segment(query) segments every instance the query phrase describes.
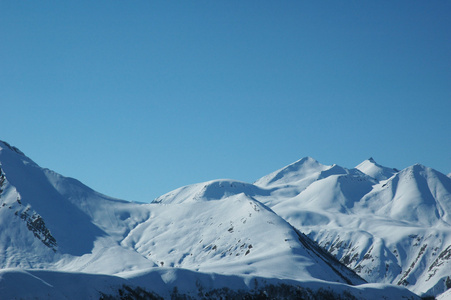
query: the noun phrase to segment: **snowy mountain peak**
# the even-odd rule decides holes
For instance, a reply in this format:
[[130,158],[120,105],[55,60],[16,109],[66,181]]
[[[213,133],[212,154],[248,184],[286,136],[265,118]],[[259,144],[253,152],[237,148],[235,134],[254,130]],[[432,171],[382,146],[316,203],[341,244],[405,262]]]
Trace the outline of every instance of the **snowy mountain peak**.
[[[359,299],[418,299],[402,287],[390,287],[385,283],[394,283],[428,295],[436,295],[449,288],[451,259],[451,178],[419,163],[400,172],[380,165],[372,157],[351,170],[337,165],[323,165],[311,157],[305,157],[258,180],[253,184],[227,179],[214,180],[182,187],[155,199],[153,204],[139,204],[111,198],[97,193],[80,182],[40,167],[15,147],[0,141],[0,269],[0,290],[13,298],[22,291],[36,295],[52,295],[56,298],[87,285],[92,286],[92,293],[68,299],[100,298],[98,292],[114,281],[124,290],[123,282],[136,284],[139,289],[153,291],[167,300],[176,289],[194,296],[213,291],[260,290],[270,283],[282,283],[288,287],[306,286],[314,292],[320,290],[357,295]],[[373,284],[367,285],[341,262]],[[39,281],[39,286],[24,284],[20,277],[31,283]],[[23,272],[5,270],[14,267],[28,270]],[[104,296],[119,294],[110,288]],[[56,295],[57,288],[66,292]]]
[[305,157],[291,164],[257,180],[254,184],[258,186],[265,186],[269,187],[282,185],[293,184],[310,176],[316,173],[326,170],[331,167],[323,165],[314,159],[310,157]]
[[194,184],[182,187],[167,193],[153,200],[152,203],[161,203],[165,204],[174,203],[197,202],[215,200],[219,200],[234,195],[240,194],[242,193],[250,197],[256,195],[254,194],[264,195],[268,194],[268,191],[254,185],[239,181],[227,179],[219,179],[206,182]]
[[419,163],[417,163],[413,165],[406,168],[399,172],[401,176],[407,176],[407,174],[412,174],[419,175],[423,177],[429,176],[430,175],[439,173],[439,172],[431,168],[426,166]]
[[[369,204],[375,213],[379,215],[391,216],[394,219],[426,225],[432,225],[438,222],[444,222],[451,225],[451,180],[445,175],[433,169],[420,164],[415,164],[397,173],[381,186],[377,187],[363,199],[362,203]],[[377,201],[369,200],[371,199],[377,199]]]
[[302,164],[308,162],[313,163],[317,163],[319,162],[315,159],[309,156],[305,156],[307,157],[304,157],[293,163],[292,165],[297,164]]
[[398,172],[396,169],[392,168],[385,167],[381,165],[379,165],[371,156],[369,159],[364,161],[354,168],[359,170],[369,176],[379,181],[385,180],[389,178]]

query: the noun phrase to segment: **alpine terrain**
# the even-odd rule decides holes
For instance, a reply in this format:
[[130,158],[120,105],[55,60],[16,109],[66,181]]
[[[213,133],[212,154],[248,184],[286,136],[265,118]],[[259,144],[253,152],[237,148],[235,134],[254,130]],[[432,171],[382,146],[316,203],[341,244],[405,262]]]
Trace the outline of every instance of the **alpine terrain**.
[[253,184],[229,180],[216,180],[183,187],[162,196],[147,204],[115,199],[98,193],[78,181],[40,167],[17,148],[0,141],[0,299],[219,299],[227,297],[235,299],[417,299],[421,296],[434,296],[444,293],[451,285],[451,178],[427,167],[416,165],[401,171],[380,166],[371,159],[352,169],[323,165],[310,158],[305,158],[258,180]]

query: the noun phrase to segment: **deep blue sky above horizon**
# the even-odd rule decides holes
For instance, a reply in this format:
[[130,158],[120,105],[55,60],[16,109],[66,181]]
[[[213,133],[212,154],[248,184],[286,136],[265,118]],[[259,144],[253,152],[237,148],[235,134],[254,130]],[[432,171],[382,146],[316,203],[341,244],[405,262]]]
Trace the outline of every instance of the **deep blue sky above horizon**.
[[250,182],[305,156],[310,156],[325,164],[337,164],[351,168],[371,156],[382,165],[401,169],[418,162],[448,174],[451,169],[451,1],[114,1],[0,1],[0,138],[18,147],[38,164],[79,180],[98,191],[114,197],[145,202],[180,186],[220,178],[229,178]]

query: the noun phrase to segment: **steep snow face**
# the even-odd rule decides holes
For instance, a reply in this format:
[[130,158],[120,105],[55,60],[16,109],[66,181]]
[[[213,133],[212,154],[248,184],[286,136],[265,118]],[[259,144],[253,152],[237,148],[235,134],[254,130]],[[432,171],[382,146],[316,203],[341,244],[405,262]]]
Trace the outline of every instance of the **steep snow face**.
[[380,165],[376,163],[376,162],[373,158],[369,158],[369,159],[364,161],[357,166],[355,168],[379,181],[385,180],[391,177],[398,172],[398,170],[393,168],[388,168]]
[[[54,268],[73,271],[100,271],[113,273],[135,268],[135,265],[153,266],[152,262],[147,260],[137,253],[120,247],[118,243],[137,223],[147,219],[149,212],[147,206],[109,198],[95,192],[74,179],[67,178],[40,167],[17,149],[0,142],[0,176],[1,180],[0,195],[0,267],[45,268]],[[110,264],[108,254],[122,257],[122,264]]]
[[[1,198],[3,208],[2,212],[5,218],[20,219],[36,236],[45,235],[49,238],[54,237],[55,241],[53,248],[57,246],[58,252],[75,255],[79,255],[90,251],[96,237],[103,235],[103,231],[91,223],[90,219],[75,206],[63,198],[48,181],[41,168],[28,158],[12,148],[0,146],[0,159],[2,171],[7,182]],[[50,240],[45,237],[41,236],[41,240]],[[17,236],[10,236],[13,240]]]
[[48,169],[42,170],[48,181],[59,194],[68,202],[75,206],[85,214],[87,215],[91,222],[103,231],[117,240],[121,240],[130,230],[149,217],[148,205],[126,201],[109,197],[96,192],[75,179],[62,176]]
[[41,216],[28,205],[23,204],[20,196],[15,189],[9,183],[0,166],[0,177],[1,178],[0,197],[0,268],[17,267],[46,267],[53,261],[56,255],[55,252],[58,248],[58,244],[54,237],[47,227]]
[[[90,252],[94,241],[100,236],[110,235],[120,239],[139,223],[148,218],[149,212],[146,205],[112,198],[96,192],[75,179],[62,176],[50,170],[41,168],[16,148],[12,147],[3,147],[0,141],[0,161],[3,174],[12,192],[4,191],[4,202],[8,198],[11,203],[20,198],[20,203],[23,207],[37,211],[52,231],[59,242],[59,251],[77,255]],[[81,239],[74,244],[66,238],[69,236]],[[64,246],[66,242],[70,244],[66,250]]]

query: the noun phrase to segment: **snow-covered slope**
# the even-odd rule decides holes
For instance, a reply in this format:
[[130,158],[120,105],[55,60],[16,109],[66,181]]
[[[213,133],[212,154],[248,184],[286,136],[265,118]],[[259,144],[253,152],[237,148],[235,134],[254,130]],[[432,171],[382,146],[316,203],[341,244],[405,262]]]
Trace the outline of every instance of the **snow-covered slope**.
[[[401,171],[379,165],[371,158],[363,162],[353,169],[348,169],[335,165],[329,166],[323,165],[312,158],[307,157],[257,180],[253,185],[243,184],[243,188],[239,191],[267,205],[291,224],[301,231],[306,233],[353,270],[370,282],[382,282],[403,285],[420,294],[436,295],[451,287],[451,224],[450,220],[451,204],[451,180],[446,176],[432,169],[417,164]],[[221,185],[216,181],[189,186],[169,193],[157,199],[158,203],[184,203],[204,201],[215,199],[228,199],[233,193],[231,181]],[[208,196],[199,192],[200,188],[209,191]]]
[[393,219],[423,225],[429,226],[442,224],[446,226],[451,226],[451,180],[439,172],[421,165],[417,164],[403,170],[387,181],[382,184],[376,185],[373,190],[364,197],[359,204],[358,210],[365,213],[373,213],[380,216],[388,216]]
[[333,282],[326,283],[316,280],[303,282],[284,279],[257,277],[246,275],[225,275],[210,273],[204,273],[178,268],[154,268],[144,272],[131,272],[120,277],[100,274],[77,273],[42,270],[28,270],[12,269],[0,270],[0,290],[2,299],[64,299],[68,300],[91,299],[223,299],[333,299],[366,300],[393,299],[420,300],[419,297],[405,289],[391,285],[377,284],[369,284],[354,286]]
[[[79,299],[99,298],[99,293],[116,296],[120,293],[155,293],[166,298],[177,288],[187,295],[199,295],[201,288],[203,293],[224,288],[245,293],[260,293],[269,284],[282,284],[283,289],[316,293],[327,291],[340,295],[359,295],[359,299],[372,299],[373,295],[386,295],[395,299],[389,292],[415,299],[414,295],[406,290],[384,285],[369,285],[256,198],[268,199],[280,189],[273,187],[261,187],[231,180],[218,180],[183,188],[161,197],[153,204],[141,204],[115,199],[99,194],[78,181],[41,168],[19,150],[4,142],[0,142],[0,269],[0,290],[2,295],[16,295],[26,299],[46,295],[56,298]],[[326,171],[333,168],[319,167],[318,179]]]
[[314,159],[310,157],[305,157],[293,163],[270,174],[261,178],[254,183],[257,186],[263,186],[268,187],[272,186],[295,185],[308,185],[310,181],[317,178],[317,174],[329,168],[329,167],[321,164]]
[[[450,224],[451,202],[451,180],[443,174],[421,165],[415,165],[399,172],[379,165],[371,158],[357,167],[365,176],[351,170],[346,174],[337,172],[330,175],[319,177],[294,197],[284,192],[281,186],[277,192],[277,202],[268,197],[255,197],[270,206],[274,211],[300,230],[306,233],[369,282],[389,282],[406,286],[415,292],[435,295],[451,287],[451,228]],[[260,184],[261,189],[267,188],[266,184]],[[285,199],[280,195],[288,195]],[[297,180],[302,183],[302,177]]]
[[334,282],[363,283],[363,281],[328,257],[323,257],[321,251],[307,242],[307,238],[295,230],[285,221],[259,202],[242,193],[222,200],[199,203],[184,203],[177,205],[161,205],[153,208],[151,217],[131,232],[121,245],[130,247],[162,266],[180,267],[202,271],[229,274],[248,274],[269,277],[310,280],[315,278]]
[[[379,165],[372,158],[363,162],[353,169],[347,169],[337,165],[327,166],[307,157],[257,180],[253,185],[229,181],[214,181],[188,186],[165,195],[157,199],[157,203],[189,203],[231,198],[235,190],[265,204],[299,230],[306,233],[341,261],[368,281],[390,283],[406,286],[417,293],[428,295],[436,295],[451,287],[451,224],[450,220],[451,204],[451,182],[450,178],[433,169],[417,164],[400,171]],[[240,190],[231,187],[241,184]]]
[[[146,219],[149,214],[147,206],[109,198],[93,191],[74,179],[66,178],[48,170],[41,168],[21,152],[5,143],[0,141],[0,175],[3,179],[0,196],[0,268],[18,267],[25,268],[45,268],[76,271],[84,271],[89,265],[91,269],[96,267],[108,274],[134,268],[137,263],[150,267],[155,265],[135,252],[121,247],[119,243],[136,224]],[[103,253],[121,256],[122,265],[104,263],[112,259]]]

